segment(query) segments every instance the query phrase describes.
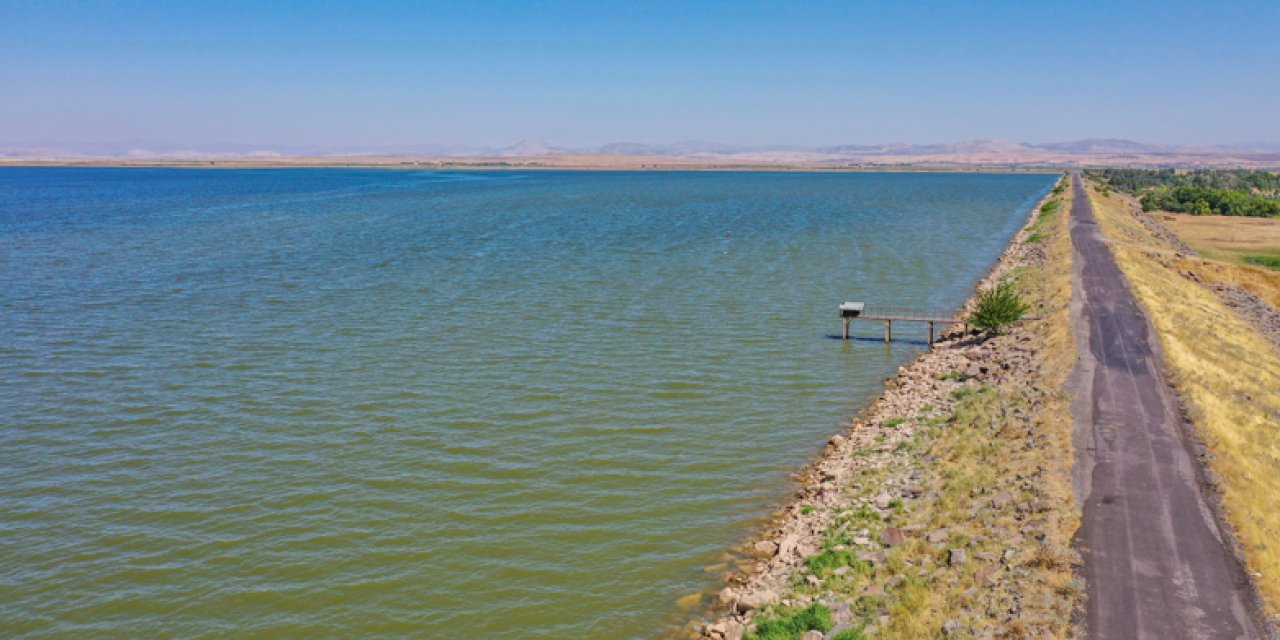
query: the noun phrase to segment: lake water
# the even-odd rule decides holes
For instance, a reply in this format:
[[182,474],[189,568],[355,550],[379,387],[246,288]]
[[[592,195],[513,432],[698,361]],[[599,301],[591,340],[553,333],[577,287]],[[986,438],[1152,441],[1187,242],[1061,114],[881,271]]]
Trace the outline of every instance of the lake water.
[[886,348],[879,324],[854,325],[867,340],[838,341],[837,303],[845,300],[945,307],[960,305],[1054,178],[1046,175],[823,173],[455,172],[378,170],[220,170],[0,168],[0,637],[194,637],[653,638],[682,621],[678,597],[720,588],[712,566],[791,490],[788,474],[807,462],[903,362],[922,349],[923,329],[894,327],[899,341]]

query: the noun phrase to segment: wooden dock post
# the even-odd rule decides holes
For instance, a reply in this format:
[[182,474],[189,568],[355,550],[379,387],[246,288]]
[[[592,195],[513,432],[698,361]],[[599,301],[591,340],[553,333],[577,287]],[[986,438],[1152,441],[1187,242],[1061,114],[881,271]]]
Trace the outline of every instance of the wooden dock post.
[[935,321],[928,321],[928,344],[932,345],[934,341],[934,335]]
[[887,319],[883,322],[885,322],[885,342],[888,343],[891,341],[891,320]]
[[852,320],[860,316],[865,306],[864,303],[856,302],[845,302],[840,305],[839,308],[843,326],[842,335],[842,340],[848,340],[850,327]]

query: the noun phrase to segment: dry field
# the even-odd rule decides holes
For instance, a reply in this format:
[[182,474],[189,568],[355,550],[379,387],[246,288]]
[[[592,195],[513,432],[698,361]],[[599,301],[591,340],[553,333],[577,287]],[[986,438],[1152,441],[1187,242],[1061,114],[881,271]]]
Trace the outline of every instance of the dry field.
[[1280,262],[1280,218],[1253,218],[1230,216],[1196,216],[1162,213],[1157,216],[1160,222],[1168,227],[1203,256],[1210,258],[1244,264],[1248,262],[1249,257],[1270,257]]
[[[1091,188],[1091,196],[1102,231],[1119,242],[1113,246],[1117,261],[1156,329],[1170,378],[1207,450],[1206,458],[1224,513],[1270,612],[1280,611],[1280,509],[1276,509],[1275,499],[1280,493],[1280,352],[1254,327],[1222,303],[1209,286],[1215,281],[1235,284],[1248,289],[1273,305],[1280,301],[1280,274],[1256,268],[1181,256],[1147,230],[1133,214],[1132,200],[1114,193],[1106,196]],[[1202,231],[1200,238],[1248,235],[1234,228],[1231,232]],[[1247,227],[1249,221],[1232,218],[1231,222]],[[1195,230],[1210,229],[1210,224],[1196,224]],[[1195,246],[1194,231],[1184,240]]]

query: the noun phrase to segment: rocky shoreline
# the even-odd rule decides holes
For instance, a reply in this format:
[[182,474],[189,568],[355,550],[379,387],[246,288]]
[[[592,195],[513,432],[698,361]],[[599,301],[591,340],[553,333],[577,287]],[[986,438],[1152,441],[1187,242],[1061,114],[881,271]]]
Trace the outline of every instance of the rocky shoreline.
[[[746,569],[730,576],[716,600],[711,623],[691,623],[689,635],[726,640],[740,640],[761,610],[769,606],[802,607],[821,601],[831,613],[834,627],[827,632],[808,631],[804,639],[832,638],[856,623],[848,600],[825,589],[824,581],[839,581],[852,567],[844,566],[819,576],[805,562],[821,552],[853,554],[857,561],[883,567],[888,551],[914,538],[936,547],[944,564],[980,563],[976,574],[984,587],[1019,579],[1013,547],[1001,555],[980,544],[945,549],[952,536],[945,528],[930,531],[917,524],[877,527],[856,526],[840,517],[852,509],[892,521],[892,514],[936,498],[941,489],[926,468],[929,456],[914,455],[909,449],[922,430],[937,426],[953,414],[963,390],[1020,381],[1026,386],[1026,403],[1012,411],[1032,414],[1042,406],[1037,378],[1040,368],[1032,338],[1022,326],[994,338],[957,326],[946,331],[933,347],[899,369],[898,375],[885,381],[885,391],[850,423],[845,433],[832,437],[819,458],[800,474],[800,488],[758,538],[737,550]],[[1019,267],[1045,262],[1044,245],[1028,241],[1042,205],[1053,196],[1049,194],[1030,211],[1028,218],[976,291],[992,287]],[[1046,501],[1023,499],[1036,489],[1029,480],[1025,486],[979,497],[984,509],[1017,510],[1016,518],[1032,531],[1045,526]],[[870,595],[881,594],[906,578],[905,570],[881,585],[871,584],[863,590]],[[934,570],[927,557],[911,570],[924,581]],[[862,632],[870,633],[890,620],[884,610]],[[963,625],[957,621],[946,621],[943,630],[948,636]],[[1021,602],[1001,603],[1015,617],[1022,608]],[[851,543],[830,545],[834,530],[835,538]],[[971,629],[968,635],[980,637],[981,629]]]

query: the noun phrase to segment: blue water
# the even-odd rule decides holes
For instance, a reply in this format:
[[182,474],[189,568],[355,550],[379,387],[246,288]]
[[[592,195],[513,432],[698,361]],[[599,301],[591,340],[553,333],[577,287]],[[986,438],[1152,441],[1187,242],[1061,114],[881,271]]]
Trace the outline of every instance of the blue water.
[[961,303],[1053,180],[1053,175],[644,172],[461,172],[305,169],[239,170],[0,168],[0,637],[475,637],[479,638],[658,637],[683,621],[677,598],[718,588],[715,564],[789,489],[787,476],[880,389],[881,381],[921,348],[922,331],[903,327],[896,343],[832,340],[841,300],[952,308]]

